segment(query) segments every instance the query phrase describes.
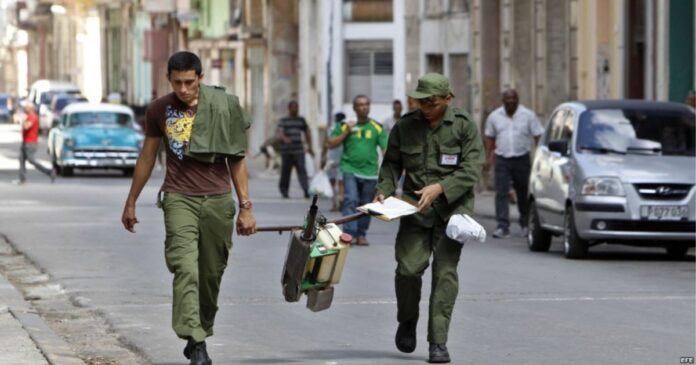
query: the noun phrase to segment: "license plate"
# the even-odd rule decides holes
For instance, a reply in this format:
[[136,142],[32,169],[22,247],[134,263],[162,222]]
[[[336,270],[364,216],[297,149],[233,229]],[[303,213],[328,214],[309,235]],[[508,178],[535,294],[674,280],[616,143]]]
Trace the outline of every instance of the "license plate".
[[684,205],[678,206],[641,206],[641,218],[651,220],[680,220],[688,217],[688,206]]

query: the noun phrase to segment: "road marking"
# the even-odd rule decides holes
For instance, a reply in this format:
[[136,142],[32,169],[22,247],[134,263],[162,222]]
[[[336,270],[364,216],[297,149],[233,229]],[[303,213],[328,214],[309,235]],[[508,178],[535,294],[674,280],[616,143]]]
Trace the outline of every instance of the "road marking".
[[[0,170],[19,170],[19,160],[7,157],[0,153]],[[38,162],[47,167],[52,165],[48,160],[37,159]],[[26,162],[27,170],[35,170],[34,166]]]
[[4,124],[0,126],[0,144],[20,143],[22,139],[19,124]]
[[36,200],[0,200],[0,206],[16,207],[17,206],[35,206],[43,204],[40,201]]
[[620,301],[658,301],[662,300],[666,301],[681,300],[696,300],[696,296],[622,296],[612,297],[609,296],[605,297],[562,297],[540,298],[520,298],[493,300],[495,301],[508,302],[554,302],[577,301],[613,301],[611,300]]
[[[544,297],[517,298],[461,296],[457,298],[457,302],[496,302],[505,303],[546,302],[570,302],[575,301],[579,302],[588,301],[687,301],[696,300],[696,296],[692,295],[678,295],[656,296],[637,295],[635,296],[596,296]],[[287,305],[287,303],[280,298],[237,298],[231,300],[221,299],[218,305],[221,307],[227,307],[245,305]],[[391,298],[387,298],[368,300],[351,300],[347,298],[335,298],[331,305],[392,305],[396,304],[396,300]],[[171,306],[170,300],[165,302],[155,303],[151,302],[145,303],[135,303],[98,306],[101,308],[127,308],[150,307],[167,307]],[[295,305],[304,305],[302,300]]]

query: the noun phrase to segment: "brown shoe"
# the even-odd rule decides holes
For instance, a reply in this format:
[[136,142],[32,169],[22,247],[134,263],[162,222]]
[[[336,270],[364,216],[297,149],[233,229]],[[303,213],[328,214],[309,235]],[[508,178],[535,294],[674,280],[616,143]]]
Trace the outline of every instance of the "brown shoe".
[[362,236],[364,237],[358,237],[356,241],[356,244],[360,246],[368,246],[369,244],[369,243],[366,238],[366,237]]

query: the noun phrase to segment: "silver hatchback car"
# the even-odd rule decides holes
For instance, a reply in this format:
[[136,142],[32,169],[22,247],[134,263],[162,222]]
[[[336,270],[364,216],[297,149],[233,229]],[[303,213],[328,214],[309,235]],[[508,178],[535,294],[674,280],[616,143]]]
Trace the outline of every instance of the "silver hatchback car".
[[565,257],[575,259],[586,258],[590,246],[604,243],[615,243],[639,246],[664,247],[669,255],[683,256],[696,242],[696,188],[695,113],[693,108],[682,104],[636,100],[570,101],[557,107],[551,116],[544,135],[536,151],[530,178],[528,247],[533,251],[548,251],[553,235],[563,235]]

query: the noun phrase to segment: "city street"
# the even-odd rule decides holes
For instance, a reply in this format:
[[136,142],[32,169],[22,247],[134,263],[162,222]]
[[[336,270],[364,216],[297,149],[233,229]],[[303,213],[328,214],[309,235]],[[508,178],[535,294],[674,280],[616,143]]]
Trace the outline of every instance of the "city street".
[[[509,239],[497,240],[489,237],[496,225],[489,213],[476,217],[490,233],[487,242],[465,245],[459,267],[460,289],[447,344],[455,364],[679,364],[682,356],[694,356],[695,286],[693,249],[683,260],[669,259],[662,249],[645,249],[617,246],[594,246],[587,260],[564,260],[558,237],[548,254],[529,252],[516,224]],[[119,221],[130,181],[116,172],[77,172],[74,178],[58,178],[54,184],[35,170],[30,170],[27,184],[19,187],[10,183],[17,173],[18,127],[0,124],[0,232],[65,290],[76,306],[90,308],[104,317],[125,345],[151,364],[185,364],[183,345],[170,328],[172,277],[165,267],[163,253],[164,231],[161,211],[154,204],[164,171],[156,170],[138,202],[136,234],[125,231]],[[394,261],[393,244],[398,223],[374,221],[368,236],[371,246],[352,248],[331,308],[317,314],[306,309],[304,299],[299,303],[286,303],[281,295],[280,276],[289,234],[259,233],[250,237],[236,237],[222,287],[214,336],[207,341],[214,364],[423,364],[427,359],[427,305],[429,276],[425,277],[417,349],[413,354],[402,354],[394,347],[396,308],[393,284]],[[280,199],[276,177],[255,175],[249,183],[258,225],[300,224],[308,207],[293,177],[289,201]],[[478,200],[477,212],[492,212],[493,197],[489,193]],[[322,199],[320,207],[330,219],[338,215],[327,212],[331,202]],[[38,157],[48,160],[43,146]]]

